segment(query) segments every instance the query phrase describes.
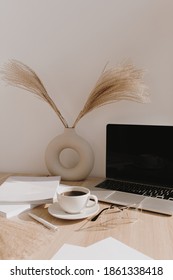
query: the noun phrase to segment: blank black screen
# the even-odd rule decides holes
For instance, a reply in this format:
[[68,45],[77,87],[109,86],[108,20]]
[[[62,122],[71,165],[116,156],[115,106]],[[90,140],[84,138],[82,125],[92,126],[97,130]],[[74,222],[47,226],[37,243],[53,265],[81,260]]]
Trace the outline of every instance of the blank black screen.
[[128,181],[145,183],[155,185],[163,185],[173,187],[173,127],[171,126],[150,125],[108,124],[107,127],[106,150],[106,177]]

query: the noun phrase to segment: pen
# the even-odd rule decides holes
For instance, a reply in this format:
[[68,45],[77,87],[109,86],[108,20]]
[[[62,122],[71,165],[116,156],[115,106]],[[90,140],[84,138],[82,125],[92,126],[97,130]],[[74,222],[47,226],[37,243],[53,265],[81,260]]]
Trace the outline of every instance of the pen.
[[39,217],[36,215],[32,213],[28,213],[28,215],[37,221],[42,224],[46,227],[50,229],[57,230],[58,228],[58,226],[56,226],[47,221],[40,217]]

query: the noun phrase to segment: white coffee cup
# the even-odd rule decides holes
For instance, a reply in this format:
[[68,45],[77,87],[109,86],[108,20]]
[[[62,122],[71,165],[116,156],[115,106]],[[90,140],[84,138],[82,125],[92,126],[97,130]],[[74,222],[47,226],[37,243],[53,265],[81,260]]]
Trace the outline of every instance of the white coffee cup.
[[98,203],[98,200],[96,196],[90,194],[90,190],[88,188],[77,186],[71,186],[69,187],[64,187],[57,191],[57,199],[60,207],[66,212],[72,214],[79,213],[86,208],[92,207]]

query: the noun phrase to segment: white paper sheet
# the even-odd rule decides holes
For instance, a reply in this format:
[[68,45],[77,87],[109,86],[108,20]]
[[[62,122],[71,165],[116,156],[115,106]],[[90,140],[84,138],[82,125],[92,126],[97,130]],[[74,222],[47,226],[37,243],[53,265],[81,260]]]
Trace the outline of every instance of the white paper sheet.
[[79,260],[77,259],[84,260],[137,260],[147,260],[151,259],[151,258],[136,250],[115,239],[111,237],[108,238],[87,247],[82,247],[68,244],[64,244],[58,252],[54,255],[52,259],[55,260]]

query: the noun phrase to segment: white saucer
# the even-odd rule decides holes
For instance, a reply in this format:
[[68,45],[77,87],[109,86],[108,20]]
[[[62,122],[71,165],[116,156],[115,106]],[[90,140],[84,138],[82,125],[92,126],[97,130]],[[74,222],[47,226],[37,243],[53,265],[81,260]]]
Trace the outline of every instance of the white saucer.
[[93,215],[97,213],[99,209],[99,205],[97,204],[92,207],[86,208],[80,213],[72,214],[67,213],[61,209],[58,203],[59,202],[56,202],[54,203],[48,207],[48,212],[53,216],[57,218],[69,220],[73,220],[82,219]]

